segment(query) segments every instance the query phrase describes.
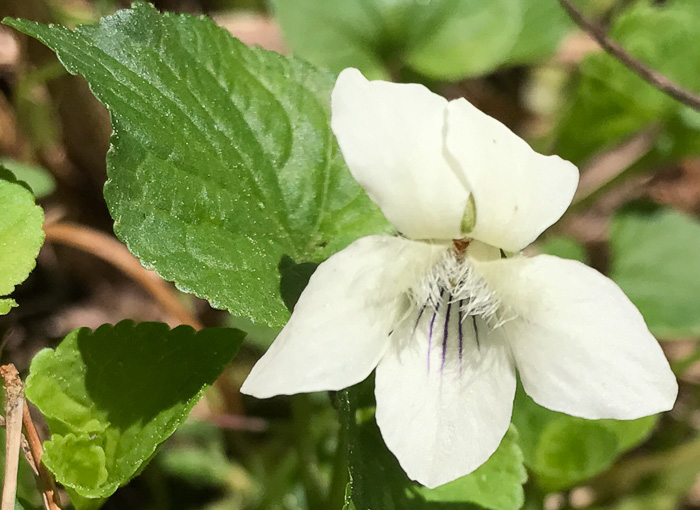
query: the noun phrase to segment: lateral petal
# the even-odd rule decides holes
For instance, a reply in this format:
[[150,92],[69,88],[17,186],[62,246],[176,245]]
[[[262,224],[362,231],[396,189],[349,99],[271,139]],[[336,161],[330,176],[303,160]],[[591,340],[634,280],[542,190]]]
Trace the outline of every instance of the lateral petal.
[[510,345],[525,391],[539,404],[550,409],[589,419],[613,418],[618,419],[634,419],[672,409],[679,389],[676,380],[658,343],[648,330],[640,313],[614,282],[591,268],[578,262],[545,255],[530,258],[520,257],[479,264],[478,270],[516,317],[495,330]]
[[399,315],[404,312],[407,305],[405,294],[409,287],[424,275],[445,248],[388,236],[370,236],[360,239],[331,257],[317,268],[300,298],[289,321],[272,345],[254,367],[241,388],[241,392],[262,398],[283,394],[342,389],[365,379],[375,367],[387,348],[390,334]]

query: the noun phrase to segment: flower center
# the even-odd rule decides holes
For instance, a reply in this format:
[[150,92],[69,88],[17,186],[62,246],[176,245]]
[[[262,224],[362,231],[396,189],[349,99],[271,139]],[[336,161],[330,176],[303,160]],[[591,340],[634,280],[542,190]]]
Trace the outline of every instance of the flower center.
[[423,306],[438,309],[444,301],[450,304],[458,303],[459,309],[464,316],[476,316],[490,322],[501,308],[501,301],[478,272],[465,253],[464,249],[457,248],[449,252],[437,263],[416,288],[412,289],[412,295],[414,302],[418,307]]
[[478,272],[465,252],[470,240],[456,240],[454,249],[448,252],[410,293],[413,305],[411,341],[418,335],[427,336],[427,367],[429,373],[432,365],[439,364],[441,373],[447,360],[458,359],[461,370],[464,353],[469,348],[475,348],[480,352],[486,331],[499,326],[504,321],[500,313],[503,309],[501,301]]

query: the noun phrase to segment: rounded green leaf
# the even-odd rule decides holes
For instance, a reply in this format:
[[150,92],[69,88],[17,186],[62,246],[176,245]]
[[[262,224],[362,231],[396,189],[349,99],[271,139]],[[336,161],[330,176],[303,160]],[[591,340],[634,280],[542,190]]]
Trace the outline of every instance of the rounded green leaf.
[[338,2],[323,0],[272,0],[274,11],[291,46],[298,54],[337,73],[345,67],[357,67],[369,77],[386,79],[405,66],[435,79],[456,79],[488,73],[504,63],[517,40],[522,24],[521,0],[439,0],[427,2],[416,0],[403,0],[388,2],[380,0],[345,0]]
[[55,350],[47,349],[39,352],[32,361],[26,384],[26,395],[39,409],[47,419],[52,435],[42,459],[60,483],[83,498],[96,499],[107,497],[133,477],[153,455],[156,449],[186,418],[192,408],[200,399],[205,388],[212,383],[234,356],[243,339],[242,332],[231,329],[211,328],[196,332],[191,327],[183,326],[170,330],[167,325],[158,323],[135,324],[125,320],[115,326],[105,325],[94,331],[84,328],[72,331]]
[[56,184],[55,180],[51,174],[45,169],[41,167],[22,163],[11,159],[1,158],[0,163],[13,173],[17,179],[28,184],[35,197],[39,199],[49,195],[55,190]]
[[513,424],[517,427],[526,465],[532,470],[539,485],[549,492],[564,489],[586,480],[607,469],[624,452],[644,441],[650,434],[658,419],[657,415],[629,421],[609,420],[587,420],[552,411],[536,404],[519,386],[516,396],[513,415]]
[[382,17],[376,9],[380,3],[375,0],[365,2],[354,0],[345,0],[338,2],[319,0],[272,0],[271,5],[284,33],[286,39],[296,53],[317,65],[327,68],[336,73],[347,67],[357,67],[370,79],[385,79],[389,77],[382,58],[382,40],[385,36]]
[[700,222],[675,210],[660,210],[648,212],[628,210],[619,214],[612,225],[610,234],[611,260],[610,276],[617,283],[640,310],[649,328],[657,337],[670,339],[700,335],[700,248]]
[[620,453],[626,451],[636,446],[646,440],[652,432],[658,421],[659,415],[653,415],[634,420],[626,421],[622,421],[609,419],[598,421],[602,424],[611,432],[615,434],[617,438],[617,449]]
[[74,481],[84,487],[98,487],[107,482],[109,475],[106,466],[106,454],[100,438],[83,434],[78,437],[74,433],[63,436],[57,434],[44,444],[46,457],[44,461],[53,472],[60,474],[60,480],[69,482]]
[[510,51],[508,58],[508,64],[525,64],[537,61],[554,54],[563,37],[574,28],[574,24],[559,3],[551,0],[521,0],[523,14],[522,29],[519,34],[517,41]]
[[13,292],[16,285],[22,283],[34,268],[36,264],[36,258],[44,240],[43,224],[44,218],[43,210],[35,204],[34,196],[25,184],[18,181],[11,172],[0,165],[0,262],[0,315],[8,313],[11,308],[17,304],[11,299],[2,297]]
[[516,42],[522,27],[521,0],[453,0],[444,2],[435,18],[430,20],[432,27],[423,34],[406,53],[406,60],[409,66],[421,73],[436,79],[458,80],[465,77],[482,75],[492,71],[504,64]]
[[565,488],[579,481],[584,480],[608,468],[616,458],[617,436],[597,421],[573,420],[564,415],[549,422],[542,431],[534,453],[534,463],[540,484],[552,491]]

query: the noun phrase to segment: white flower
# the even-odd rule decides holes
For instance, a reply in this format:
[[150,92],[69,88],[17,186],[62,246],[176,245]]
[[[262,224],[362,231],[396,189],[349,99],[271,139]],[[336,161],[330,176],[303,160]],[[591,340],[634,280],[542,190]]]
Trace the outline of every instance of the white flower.
[[449,102],[419,85],[368,81],[357,70],[347,69],[340,74],[332,96],[332,127],[351,172],[403,237],[377,236],[363,237],[319,266],[299,300],[288,324],[245,381],[241,391],[262,398],[283,394],[341,389],[362,381],[376,368],[376,418],[385,442],[410,477],[431,488],[469,473],[485,462],[497,448],[509,426],[518,371],[526,392],[543,407],[585,418],[632,419],[671,409],[677,394],[677,384],[666,359],[637,309],[612,281],[582,263],[544,255],[532,257],[505,256],[505,252],[519,252],[562,216],[572,198],[579,178],[576,167],[558,157],[537,154],[515,134],[462,99]]

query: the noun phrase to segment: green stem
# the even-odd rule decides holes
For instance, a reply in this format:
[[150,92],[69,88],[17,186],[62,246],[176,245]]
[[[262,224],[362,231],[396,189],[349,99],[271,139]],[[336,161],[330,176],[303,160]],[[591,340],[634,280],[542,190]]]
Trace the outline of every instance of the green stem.
[[293,479],[299,467],[299,459],[294,455],[284,455],[272,473],[267,474],[265,481],[265,490],[257,507],[262,509],[273,508],[282,508],[284,496],[288,493],[291,479]]
[[336,452],[333,464],[333,468],[328,497],[327,509],[338,509],[342,508],[345,502],[345,494],[349,476],[348,469],[348,455],[347,430],[345,426],[341,423],[338,431]]
[[311,405],[306,394],[295,395],[292,401],[292,413],[294,429],[296,437],[296,444],[302,483],[306,494],[309,510],[326,510],[325,501],[319,478],[317,475],[315,447],[314,441],[310,431],[310,421],[312,413]]

